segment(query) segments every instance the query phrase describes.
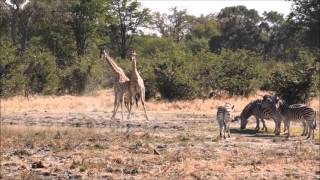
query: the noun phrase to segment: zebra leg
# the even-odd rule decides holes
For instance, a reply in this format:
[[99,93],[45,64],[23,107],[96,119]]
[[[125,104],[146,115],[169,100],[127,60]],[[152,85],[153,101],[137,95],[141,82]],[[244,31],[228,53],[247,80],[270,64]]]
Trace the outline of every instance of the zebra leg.
[[256,117],[256,126],[255,130],[259,131],[260,129],[260,123],[259,118]]
[[303,133],[300,135],[303,136],[307,135],[307,128],[306,121],[304,120],[302,121],[303,129]]
[[226,124],[224,122],[224,127],[223,125],[224,128],[223,134],[224,133],[223,135],[225,140],[226,138],[225,134],[226,132]]
[[290,123],[288,119],[286,118],[285,117],[283,121],[284,123],[284,133],[289,130],[289,125],[290,127],[289,123]]
[[222,137],[222,128],[223,128],[220,122],[219,125],[220,137]]
[[230,134],[230,124],[228,124],[227,126],[228,134],[229,139],[231,137]]
[[276,136],[279,136],[280,135],[281,125],[281,119],[276,119],[275,122],[275,131],[274,132]]
[[312,133],[313,138],[312,136],[313,139],[314,137],[314,128],[313,121],[307,121],[308,129],[308,134],[307,139],[309,139]]
[[261,119],[263,126],[262,130],[265,130],[266,133],[268,131],[266,126],[265,121],[262,117]]
[[[290,121],[288,121],[287,124],[287,129],[288,131],[287,138],[291,137],[290,136]],[[285,124],[285,126],[286,126],[286,125]]]

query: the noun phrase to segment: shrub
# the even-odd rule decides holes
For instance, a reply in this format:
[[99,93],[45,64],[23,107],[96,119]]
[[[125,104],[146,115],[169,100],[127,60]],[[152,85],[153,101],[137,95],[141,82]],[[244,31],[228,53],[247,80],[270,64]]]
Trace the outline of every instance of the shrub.
[[57,70],[55,64],[55,60],[50,53],[40,49],[29,49],[22,54],[21,55],[17,55],[14,49],[8,50],[11,48],[4,50],[7,52],[0,55],[2,72],[1,77],[2,81],[1,86],[1,96],[10,96],[18,94],[23,94],[27,95],[31,93],[51,94],[55,92],[57,88],[58,81]]
[[311,97],[316,95],[319,91],[317,87],[319,87],[319,63],[315,61],[317,56],[315,56],[305,51],[301,51],[300,53],[298,62],[288,63],[286,67],[281,69],[276,70],[271,74],[272,90],[276,91],[277,95],[278,95],[285,100],[290,104],[299,103],[306,103]]
[[252,93],[256,91],[261,85],[262,75],[264,72],[259,61],[261,61],[260,57],[250,51],[242,50],[230,51],[232,50],[221,50],[220,54],[214,54],[210,53],[207,55],[200,54],[200,57],[203,58],[201,63],[204,63],[200,69],[200,74],[202,74],[202,84],[215,90],[223,90],[227,92],[232,95],[240,95],[247,96]]
[[155,71],[157,85],[162,97],[166,98],[170,100],[183,99],[192,99],[196,97],[199,93],[199,82],[195,80],[197,70],[193,67],[192,56],[183,52],[178,48],[176,49],[172,49],[169,53],[161,57],[161,54],[159,57],[162,61],[155,66],[154,73]]

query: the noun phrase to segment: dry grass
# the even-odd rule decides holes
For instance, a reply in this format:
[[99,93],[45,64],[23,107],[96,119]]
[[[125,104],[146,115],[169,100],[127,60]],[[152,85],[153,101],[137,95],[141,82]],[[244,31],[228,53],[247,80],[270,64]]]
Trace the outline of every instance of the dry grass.
[[[4,178],[14,177],[19,179],[58,178],[82,178],[87,179],[96,178],[127,179],[222,179],[246,178],[253,179],[268,179],[272,178],[289,179],[295,178],[302,179],[317,178],[316,174],[319,173],[318,164],[320,156],[317,151],[319,146],[308,140],[293,136],[289,141],[284,137],[275,139],[271,133],[254,135],[233,133],[231,138],[226,140],[217,138],[218,128],[208,121],[207,123],[192,123],[184,125],[185,130],[176,130],[166,129],[149,132],[145,130],[132,130],[128,132],[124,132],[119,129],[101,128],[84,128],[24,126],[2,125],[1,134],[1,166]],[[41,162],[44,168],[32,168],[32,163]],[[238,124],[233,124],[232,129],[238,128]],[[252,128],[255,124],[249,124]],[[272,122],[267,125],[271,126]]]
[[[246,98],[238,97],[210,100],[200,100],[173,102],[168,102],[151,100],[146,104],[150,114],[150,121],[145,121],[142,111],[134,113],[132,121],[110,121],[111,112],[113,104],[112,90],[99,91],[92,95],[82,96],[72,96],[48,97],[36,96],[28,100],[19,96],[2,101],[2,107],[1,111],[3,116],[1,130],[1,177],[5,179],[62,179],[75,178],[92,179],[96,178],[107,179],[248,179],[315,179],[320,177],[319,163],[320,159],[319,148],[320,131],[316,130],[316,140],[305,140],[305,137],[299,137],[302,131],[301,123],[291,123],[292,138],[287,139],[283,136],[274,138],[273,131],[274,122],[266,121],[269,131],[265,133],[257,133],[252,130],[255,126],[255,121],[251,119],[248,125],[249,130],[239,130],[239,123],[232,124],[232,137],[226,140],[219,138],[217,124],[214,120],[214,111],[217,106],[229,102],[235,105],[236,111],[240,111],[248,102],[266,93],[261,91],[257,96]],[[315,108],[319,108],[319,100],[313,100],[310,105]],[[89,121],[95,125],[85,128]],[[41,165],[45,166],[41,168],[34,168]]]
[[[21,97],[15,97],[4,100],[3,99],[1,103],[2,107],[2,114],[9,114],[31,112],[42,112],[59,113],[82,112],[111,112],[113,108],[113,90],[103,90],[95,92],[90,95],[82,96],[72,96],[68,95],[64,96],[34,96],[28,99]],[[259,98],[263,95],[268,93],[266,92],[258,92],[257,95],[246,98],[244,97],[234,97],[210,100],[204,100],[198,99],[190,101],[182,101],[172,102],[151,100],[147,102],[147,107],[148,111],[194,112],[208,112],[212,113],[212,110],[218,106],[227,102],[231,103],[235,105],[235,110],[240,111],[244,108],[247,103],[255,99]],[[315,98],[310,103],[311,107],[318,109],[320,108],[320,103],[319,99]]]

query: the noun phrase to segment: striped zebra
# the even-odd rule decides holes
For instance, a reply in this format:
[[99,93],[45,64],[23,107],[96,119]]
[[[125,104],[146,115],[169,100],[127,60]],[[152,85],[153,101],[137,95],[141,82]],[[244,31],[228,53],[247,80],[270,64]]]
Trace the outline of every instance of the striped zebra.
[[302,122],[304,129],[302,135],[307,135],[307,139],[309,139],[312,134],[312,139],[314,139],[314,131],[316,128],[316,111],[312,108],[306,105],[302,104],[295,104],[289,105],[283,100],[279,100],[277,104],[277,108],[278,108],[282,118],[284,122],[285,128],[288,132],[287,133],[287,137],[290,137],[290,122],[293,121],[302,121]]
[[232,105],[228,103],[226,103],[225,106],[219,106],[217,110],[217,120],[219,125],[220,131],[220,137],[222,137],[222,130],[223,132],[223,137],[226,138],[225,134],[226,132],[228,133],[228,137],[230,137],[230,124],[232,120],[233,116],[234,106],[230,106]]
[[288,132],[286,137],[290,137],[290,121],[302,121],[304,128],[302,135],[304,135],[308,134],[307,138],[311,138],[310,137],[312,133],[312,138],[314,138],[314,130],[316,127],[316,112],[310,107],[306,105],[301,104],[297,104],[289,105],[283,100],[282,100],[275,96],[271,96],[265,95],[262,102],[262,107],[269,111],[271,113],[278,114],[280,115],[280,119],[276,123],[276,131],[277,129],[280,135],[281,119],[283,119],[285,128]]
[[234,121],[239,121],[239,119],[241,123],[240,126],[241,129],[245,129],[248,122],[248,118],[253,115],[256,119],[256,126],[255,130],[259,131],[260,129],[260,122],[259,120],[261,119],[263,125],[262,130],[265,130],[267,133],[267,128],[264,119],[269,119],[271,118],[269,114],[264,114],[264,111],[262,111],[261,104],[262,100],[258,100],[260,99],[252,101],[250,103],[245,106],[240,115],[235,117]]
[[265,95],[264,95],[262,100],[261,103],[261,110],[265,116],[266,116],[269,118],[274,120],[275,124],[275,130],[274,132],[276,136],[280,135],[281,125],[281,117],[280,113],[277,108],[276,105],[279,100],[279,98],[275,96]]

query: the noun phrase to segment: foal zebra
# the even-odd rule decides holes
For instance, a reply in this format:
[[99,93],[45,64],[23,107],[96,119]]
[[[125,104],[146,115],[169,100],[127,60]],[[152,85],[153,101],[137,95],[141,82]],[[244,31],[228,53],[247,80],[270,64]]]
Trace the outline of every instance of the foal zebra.
[[270,119],[270,115],[268,114],[264,114],[264,111],[262,111],[261,104],[262,100],[255,100],[246,105],[244,109],[242,111],[240,115],[241,116],[236,116],[234,120],[236,121],[240,120],[241,124],[240,127],[241,129],[245,129],[248,122],[248,118],[253,115],[256,119],[256,128],[254,129],[259,130],[260,128],[260,122],[259,120],[261,119],[263,126],[262,130],[265,130],[267,133],[267,128],[264,119]]
[[226,103],[225,106],[219,106],[217,110],[217,120],[219,125],[220,131],[220,137],[222,137],[222,130],[223,132],[223,137],[226,138],[225,133],[228,132],[228,137],[230,137],[230,124],[232,120],[234,108],[235,107],[230,105],[232,104]]
[[288,130],[287,137],[290,137],[290,121],[302,121],[302,122],[304,126],[304,131],[302,135],[306,135],[307,132],[308,134],[307,139],[310,138],[310,137],[312,133],[312,138],[314,138],[314,130],[316,127],[316,113],[312,108],[302,104],[298,104],[288,105],[284,100],[280,100],[278,97],[272,96],[264,96],[262,103],[262,107],[266,109],[271,113],[280,115],[280,119],[276,123],[276,130],[280,131],[281,123],[281,119],[283,119],[285,127],[285,130]]

